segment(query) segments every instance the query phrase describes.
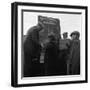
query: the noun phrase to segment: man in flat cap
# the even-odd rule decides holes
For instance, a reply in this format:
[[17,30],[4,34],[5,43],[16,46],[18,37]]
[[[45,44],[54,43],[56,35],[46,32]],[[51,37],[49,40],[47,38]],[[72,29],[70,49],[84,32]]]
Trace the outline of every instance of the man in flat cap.
[[66,75],[68,71],[67,70],[67,63],[69,51],[70,45],[70,39],[68,39],[68,32],[64,32],[63,35],[63,39],[60,39],[59,49],[60,49],[59,62],[60,73],[61,72],[60,74],[65,75]]
[[77,31],[75,31],[70,34],[72,35],[70,35],[72,40],[71,41],[70,55],[70,59],[71,67],[70,66],[71,70],[71,74],[74,75],[80,74],[80,39],[79,41],[80,33]]
[[72,32],[70,36],[71,36],[72,40],[79,40],[80,34],[78,31],[73,31],[75,32]]

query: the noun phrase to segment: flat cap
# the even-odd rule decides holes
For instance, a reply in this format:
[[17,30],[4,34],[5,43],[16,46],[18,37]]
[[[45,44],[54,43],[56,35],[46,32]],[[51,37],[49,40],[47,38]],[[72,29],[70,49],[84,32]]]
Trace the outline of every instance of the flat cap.
[[80,36],[80,33],[77,31],[75,31],[71,33],[70,36],[75,35]]

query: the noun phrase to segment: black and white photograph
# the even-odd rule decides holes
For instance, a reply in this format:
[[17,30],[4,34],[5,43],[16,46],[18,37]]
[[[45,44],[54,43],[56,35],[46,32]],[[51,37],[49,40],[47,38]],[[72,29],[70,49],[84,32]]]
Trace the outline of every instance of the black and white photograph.
[[[63,12],[59,14],[50,13],[30,12],[32,11],[26,12],[23,12],[23,19],[24,17],[23,24],[23,49],[24,56],[23,59],[23,68],[24,70],[22,74],[26,77],[34,76],[38,76],[55,75],[79,75],[80,73],[80,46],[81,22],[81,17],[80,13],[76,14],[65,13],[65,15]],[[43,16],[38,16],[41,14]]]
[[83,6],[54,5],[44,4],[23,3],[22,3],[18,2],[20,3],[13,3],[12,6],[12,20],[13,24],[12,29],[13,29],[12,33],[13,41],[12,47],[14,47],[13,52],[12,69],[13,73],[12,74],[12,86],[21,86],[42,85],[47,84],[45,85],[51,84],[55,84],[73,83],[78,82],[76,83],[83,82],[87,82],[87,47],[87,36],[87,7]]

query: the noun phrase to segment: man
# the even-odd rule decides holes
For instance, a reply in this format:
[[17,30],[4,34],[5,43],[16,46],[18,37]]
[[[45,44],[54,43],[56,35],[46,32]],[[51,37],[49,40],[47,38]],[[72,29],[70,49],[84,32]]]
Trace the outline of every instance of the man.
[[55,39],[54,35],[49,35],[48,37],[49,41],[46,46],[45,53],[44,62],[45,60],[45,75],[56,75],[57,73],[57,69],[58,59],[58,55],[59,51],[58,47],[56,43],[56,39]]
[[73,75],[80,74],[80,39],[79,41],[80,33],[77,31],[73,31],[75,32],[72,32],[70,36],[71,36],[72,41],[71,42],[70,56],[71,70],[71,74]]
[[38,62],[39,64],[40,53],[41,47],[39,43],[39,33],[43,28],[42,24],[39,23],[39,24],[29,29],[26,36],[24,43],[24,76],[27,77],[35,75],[38,73]]
[[63,39],[60,39],[59,50],[60,48],[59,61],[60,74],[65,75],[69,72],[68,71],[67,68],[68,70],[67,65],[68,57],[70,45],[70,39],[68,39],[68,33],[66,32],[64,33],[63,34]]

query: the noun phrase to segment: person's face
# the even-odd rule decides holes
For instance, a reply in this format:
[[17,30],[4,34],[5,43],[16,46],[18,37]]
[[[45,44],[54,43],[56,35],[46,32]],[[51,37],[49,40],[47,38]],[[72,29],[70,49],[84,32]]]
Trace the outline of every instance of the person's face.
[[72,40],[76,39],[76,35],[73,34],[71,37]]
[[65,34],[64,33],[63,38],[67,38],[67,34]]

